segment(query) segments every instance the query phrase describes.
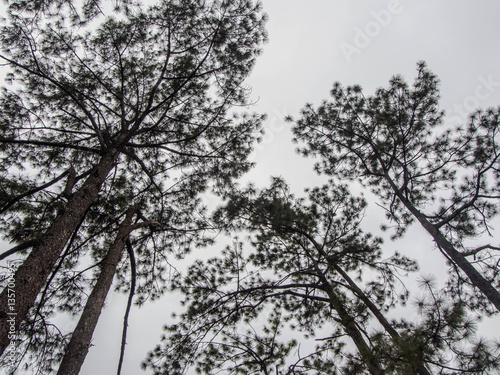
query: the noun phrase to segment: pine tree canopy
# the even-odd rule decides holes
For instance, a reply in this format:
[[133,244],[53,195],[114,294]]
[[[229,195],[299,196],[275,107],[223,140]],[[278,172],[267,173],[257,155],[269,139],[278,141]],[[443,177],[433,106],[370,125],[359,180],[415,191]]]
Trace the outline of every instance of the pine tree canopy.
[[497,276],[498,251],[489,242],[478,248],[469,248],[466,240],[490,234],[490,222],[498,213],[500,156],[498,139],[500,128],[500,108],[472,113],[466,126],[447,127],[443,120],[444,113],[438,107],[439,94],[437,77],[422,62],[418,64],[418,73],[412,88],[399,76],[394,77],[387,88],[379,88],[373,96],[366,97],[359,86],[343,87],[337,82],[331,91],[332,99],[315,108],[308,104],[293,127],[296,140],[306,144],[299,150],[306,156],[318,155],[321,161],[316,164],[317,171],[343,179],[357,180],[367,185],[379,197],[388,217],[395,226],[395,237],[401,236],[413,221],[417,221],[432,237],[438,248],[454,267],[452,271],[454,281],[450,287],[459,289],[457,297],[472,307],[489,311],[500,310],[500,281]]
[[[205,233],[209,229],[198,194],[210,188],[217,191],[227,186],[250,167],[247,157],[260,131],[263,116],[231,112],[234,107],[248,104],[248,89],[242,84],[252,68],[266,36],[260,5],[251,1],[162,1],[149,6],[125,2],[108,11],[111,4],[14,1],[9,5],[7,23],[2,27],[0,60],[10,69],[6,77],[11,84],[3,88],[0,100],[0,210],[2,214],[0,228],[5,238],[16,245],[10,253],[32,249],[16,273],[17,303],[16,330],[24,319],[30,320],[21,329],[28,337],[28,347],[38,350],[44,340],[45,319],[56,309],[78,314],[85,298],[84,290],[95,283],[96,273],[81,271],[85,263],[90,271],[97,268],[112,244],[119,225],[130,207],[137,206],[132,241],[137,263],[137,304],[164,292],[168,252],[181,253],[210,242]],[[127,290],[130,282],[130,266],[125,262],[117,269],[118,289]],[[49,371],[60,350],[55,350],[63,339],[59,338],[45,353],[50,357],[38,361]],[[6,319],[2,318],[1,335],[2,351],[8,344]],[[4,289],[0,310],[7,312],[7,297]],[[32,335],[37,326],[41,336]]]
[[[252,94],[246,83],[267,40],[266,17],[258,0],[9,0],[5,5],[0,26],[0,62],[5,83],[0,89],[0,236],[11,247],[0,254],[0,369],[7,374],[78,375],[91,351],[105,307],[113,292],[125,294],[120,340],[112,347],[96,349],[117,356],[116,373],[129,371],[125,359],[131,309],[162,298],[157,312],[165,318],[163,332],[144,319],[144,328],[162,339],[139,364],[150,374],[279,375],[500,374],[500,343],[478,323],[497,319],[500,308],[500,246],[494,242],[494,225],[499,218],[500,178],[500,107],[474,111],[459,124],[452,123],[440,106],[440,81],[424,62],[418,62],[413,84],[398,74],[370,94],[359,86],[334,83],[329,98],[283,119],[290,127],[277,130],[265,115],[247,111],[263,93]],[[260,186],[263,173],[247,174],[263,154],[273,157],[284,150],[282,141],[297,144],[298,156],[279,155],[282,169],[292,166],[293,177],[271,177],[270,185]],[[374,26],[386,27],[399,10],[392,6],[373,13],[363,32]],[[282,57],[292,66],[291,56],[312,59],[298,38],[295,49],[280,43]],[[253,159],[255,149],[267,125],[278,142]],[[500,84],[490,77],[475,91],[489,97]],[[293,91],[297,77],[290,75],[279,89]],[[268,72],[256,71],[259,78],[278,85]],[[341,42],[344,54],[362,50]],[[421,242],[413,244],[409,237],[421,233]]]

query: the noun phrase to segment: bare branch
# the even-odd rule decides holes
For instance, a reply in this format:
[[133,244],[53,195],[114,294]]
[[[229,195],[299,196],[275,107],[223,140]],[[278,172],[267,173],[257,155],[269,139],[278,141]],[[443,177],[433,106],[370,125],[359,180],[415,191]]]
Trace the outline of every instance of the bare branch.
[[127,238],[126,243],[126,247],[129,258],[131,269],[131,283],[129,295],[123,323],[122,338],[121,344],[120,355],[117,372],[117,375],[120,375],[123,362],[126,342],[127,331],[128,323],[128,319],[135,290],[136,284],[136,264],[135,257],[132,245],[129,238]]

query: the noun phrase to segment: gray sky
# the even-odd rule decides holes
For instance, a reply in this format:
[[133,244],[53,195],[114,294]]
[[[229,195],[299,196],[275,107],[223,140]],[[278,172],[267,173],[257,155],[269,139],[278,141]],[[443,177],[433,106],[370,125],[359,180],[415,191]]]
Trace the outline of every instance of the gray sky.
[[[269,114],[265,125],[267,133],[255,153],[256,168],[244,179],[263,186],[268,184],[270,176],[283,176],[298,195],[306,187],[321,183],[323,179],[315,175],[311,168],[312,162],[297,155],[290,141],[289,125],[283,122],[284,115],[296,116],[305,103],[317,104],[328,97],[333,82],[340,81],[343,85],[360,84],[368,94],[378,87],[386,85],[391,76],[401,73],[410,83],[415,78],[417,60],[425,60],[430,68],[441,80],[441,107],[448,113],[450,122],[455,123],[464,117],[462,107],[467,112],[476,107],[486,107],[500,105],[500,21],[500,1],[431,0],[369,0],[359,1],[337,0],[263,0],[264,9],[268,14],[269,43],[265,47],[248,82],[252,89],[252,98],[258,102],[250,110]],[[132,311],[126,355],[124,375],[140,374],[139,364],[149,349],[159,342],[162,324],[168,321],[177,300],[175,296],[166,295],[163,300]],[[82,371],[83,375],[106,374],[115,372],[118,355],[119,335],[126,299],[112,296],[100,320],[94,342]],[[432,250],[432,243],[419,228],[413,228],[403,241],[387,246],[418,253],[422,271],[427,274],[439,271],[443,264],[435,260],[442,257]],[[377,233],[379,212],[375,210],[368,212],[365,226]],[[203,257],[201,252],[193,257]]]
[[[385,86],[392,75],[401,74],[410,82],[414,80],[417,60],[425,60],[430,68],[441,80],[441,107],[448,113],[450,123],[464,118],[462,107],[467,112],[476,107],[486,107],[500,104],[500,21],[500,2],[492,0],[467,1],[463,0],[356,0],[263,0],[264,11],[269,15],[269,42],[247,82],[252,88],[252,98],[258,103],[249,110],[269,114],[265,125],[267,133],[255,153],[256,168],[244,179],[263,186],[268,184],[270,176],[283,176],[298,195],[306,187],[321,183],[324,179],[315,175],[311,168],[312,162],[297,155],[290,141],[289,125],[283,122],[284,115],[297,116],[301,108],[307,103],[319,104],[322,99],[327,99],[333,82],[340,81],[343,85],[360,84],[366,93],[372,93],[377,87]],[[170,320],[170,314],[177,305],[178,297],[168,294],[159,302],[146,304],[142,309],[132,309],[131,314],[123,375],[141,374],[140,363],[150,349],[159,342],[162,325]],[[127,297],[113,294],[108,298],[107,307],[101,316],[91,348],[81,372],[82,375],[109,374],[116,373],[123,316]],[[419,251],[419,257],[424,273],[431,273],[436,266],[431,243],[416,227],[401,243],[391,245]],[[377,234],[376,210],[368,212],[366,226]],[[204,257],[202,251],[193,257]]]

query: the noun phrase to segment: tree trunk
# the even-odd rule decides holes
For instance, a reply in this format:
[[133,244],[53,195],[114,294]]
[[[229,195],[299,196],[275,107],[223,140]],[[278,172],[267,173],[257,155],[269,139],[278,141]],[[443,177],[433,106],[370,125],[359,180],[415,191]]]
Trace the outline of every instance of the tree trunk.
[[337,313],[347,335],[352,339],[369,371],[373,375],[383,375],[383,372],[371,349],[365,341],[362,334],[358,328],[354,319],[344,307],[343,302],[338,297],[331,287],[329,282],[319,269],[316,267],[317,272],[319,272],[318,277],[319,277],[330,300],[330,305]]
[[435,225],[428,221],[426,217],[400,192],[395,184],[390,177],[386,174],[385,178],[391,186],[396,195],[410,212],[420,223],[423,227],[433,238],[435,242],[451,259],[468,277],[472,284],[480,290],[500,312],[500,292],[493,287],[490,282],[483,277],[470,262],[466,259],[464,255],[457,251],[451,242],[450,243]]
[[[316,274],[323,286],[323,290],[327,293],[332,309],[336,311],[347,335],[352,339],[371,375],[382,375],[383,373],[379,363],[375,357],[372,350],[365,341],[362,334],[358,328],[354,319],[345,308],[343,303],[332,288],[330,283],[323,272],[320,269],[314,257],[311,256],[306,248],[304,248],[309,257],[313,262]],[[314,246],[324,259],[328,261],[328,257],[325,253],[320,245],[307,233],[295,228],[291,228],[292,231],[305,236]]]
[[438,228],[421,215],[421,216],[417,218],[422,225],[433,238],[436,243],[451,259],[468,277],[472,284],[480,290],[496,308],[500,312],[500,294],[498,290],[492,286],[490,282],[484,278],[482,274],[478,272],[474,266],[467,260],[463,254],[456,250],[452,243],[447,240],[441,233]]
[[[358,297],[366,305],[396,344],[398,348],[402,349],[401,346],[401,337],[399,334],[385,317],[380,310],[349,276],[342,268],[335,264],[330,263],[334,268],[348,283],[353,291]],[[411,366],[413,364],[417,374],[424,375],[432,375],[425,366],[421,359],[413,358],[409,358],[405,355],[403,350],[401,350],[401,356],[402,354]]]
[[[82,219],[85,213],[98,196],[100,189],[107,176],[114,166],[118,154],[116,150],[109,150],[101,159],[79,190],[70,196],[65,210],[57,216],[53,223],[14,275],[15,288],[5,288],[0,295],[0,355],[9,344],[12,335],[18,328],[20,324],[26,317],[29,311],[34,305],[37,297],[69,239]],[[15,305],[9,304],[9,291],[15,290]]]
[[[370,310],[384,328],[393,339],[399,348],[401,344],[399,333],[395,330],[382,313],[377,307],[340,266],[334,261],[332,261],[324,251],[321,245],[312,237],[301,231],[294,230],[305,236],[311,242],[318,252],[332,267],[336,272],[340,274],[342,278],[347,281],[352,290],[365,304]],[[405,356],[409,364],[415,362],[417,374],[424,375],[432,375],[425,366],[421,359],[414,360]],[[330,288],[327,280],[323,275],[321,279],[326,288]],[[362,345],[367,345],[361,337],[363,341]],[[333,297],[329,294],[331,302]],[[340,307],[344,309],[340,301]],[[316,267],[317,272],[321,271]],[[373,354],[370,349],[372,358]],[[348,313],[344,310],[346,314]]]
[[357,348],[370,373],[373,375],[382,375],[383,372],[371,349],[365,341],[354,320],[345,309],[342,303],[332,291],[329,291],[328,294],[330,299],[331,305],[335,310],[337,312],[346,332],[353,341]]
[[120,224],[116,238],[104,259],[103,259],[101,272],[93,289],[87,301],[78,323],[73,333],[57,373],[59,375],[76,375],[78,374],[88,352],[93,334],[110,288],[127,239],[132,229],[131,221],[137,207],[131,207],[127,212],[124,221]]

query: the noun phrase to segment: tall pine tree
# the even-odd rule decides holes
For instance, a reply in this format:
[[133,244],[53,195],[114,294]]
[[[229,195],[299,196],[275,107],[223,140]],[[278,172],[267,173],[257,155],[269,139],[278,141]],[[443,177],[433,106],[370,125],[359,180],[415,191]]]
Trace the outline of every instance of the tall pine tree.
[[[250,231],[255,251],[249,253],[238,246],[226,249],[222,257],[194,264],[184,279],[180,278],[174,285],[186,295],[187,308],[180,323],[169,327],[164,347],[159,347],[148,356],[147,364],[160,373],[183,373],[187,367],[194,365],[203,373],[210,373],[216,368],[223,368],[231,374],[240,371],[270,373],[277,364],[283,374],[295,371],[330,374],[341,372],[381,374],[389,368],[421,374],[429,374],[425,364],[425,356],[408,346],[404,347],[398,332],[384,315],[385,311],[407,298],[404,286],[398,284],[397,273],[416,270],[416,263],[397,254],[388,259],[382,259],[380,240],[362,232],[359,226],[365,205],[364,201],[350,196],[345,186],[325,186],[310,190],[308,200],[294,198],[283,180],[275,179],[271,188],[258,193],[252,188],[231,194],[226,205],[215,216],[232,234],[236,228]],[[289,331],[292,326],[323,343],[310,353],[304,350],[299,359],[291,362],[291,352],[298,338],[281,344],[279,340],[291,336],[285,333],[285,326]],[[393,357],[376,352],[367,326],[377,320],[393,344]],[[262,330],[252,329],[250,325],[265,321],[265,311],[272,311]],[[357,350],[351,351],[345,346],[348,340]],[[326,331],[332,332],[323,339],[317,336]],[[242,352],[242,347],[253,348]]]
[[[97,12],[90,27],[78,22],[73,13],[50,12],[52,4],[43,12],[30,2],[13,2],[9,9],[8,24],[2,28],[2,60],[12,68],[9,77],[13,84],[2,92],[0,122],[2,133],[0,138],[2,231],[9,240],[31,251],[15,274],[16,294],[16,330],[33,305],[71,238],[92,240],[90,229],[99,225],[99,220],[116,225],[117,213],[122,212],[131,199],[146,206],[157,205],[157,221],[174,214],[161,206],[177,188],[193,199],[213,181],[218,188],[249,168],[246,159],[261,122],[261,116],[229,118],[228,111],[231,107],[245,103],[247,95],[242,83],[249,72],[265,38],[264,21],[259,5],[249,1],[212,1],[208,2],[161,1],[157,5],[104,15]],[[9,343],[7,290],[0,295],[0,346],[2,352]],[[99,210],[109,204],[116,209]],[[172,182],[166,189],[164,181]]]
[[337,82],[331,91],[332,101],[326,101],[317,108],[309,105],[304,108],[293,129],[296,139],[306,144],[301,150],[304,155],[318,156],[322,159],[317,165],[318,171],[343,179],[357,180],[368,186],[379,197],[388,217],[397,225],[396,236],[401,236],[413,221],[417,221],[431,236],[439,250],[452,266],[452,282],[458,299],[473,308],[478,308],[487,313],[500,310],[500,280],[497,275],[498,248],[490,243],[470,249],[467,240],[490,233],[490,220],[498,214],[500,156],[498,139],[500,127],[500,109],[474,112],[465,126],[447,127],[443,120],[444,113],[439,108],[438,78],[422,63],[418,63],[418,74],[412,88],[399,76],[394,77],[387,88],[379,88],[373,96],[366,97],[359,86],[343,87]]

